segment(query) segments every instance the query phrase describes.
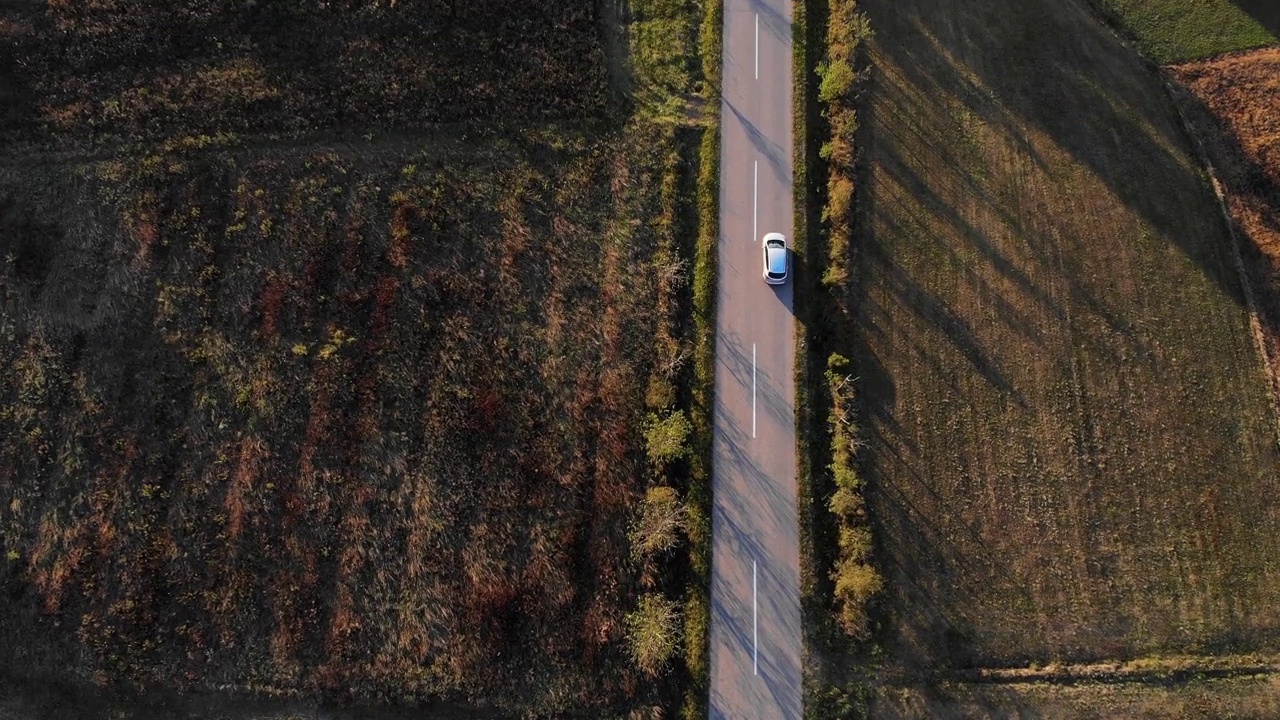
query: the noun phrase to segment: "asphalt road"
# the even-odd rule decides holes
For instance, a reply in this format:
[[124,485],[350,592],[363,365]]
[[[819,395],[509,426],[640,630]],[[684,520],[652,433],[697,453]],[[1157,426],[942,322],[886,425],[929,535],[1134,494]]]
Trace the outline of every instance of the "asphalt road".
[[719,248],[715,401],[713,421],[713,548],[710,638],[710,717],[740,720],[801,718],[801,643],[794,395],[794,333],[792,285],[767,286],[762,277],[762,235],[781,231],[791,242],[793,226],[791,82],[791,0],[725,0],[721,176],[721,234]]

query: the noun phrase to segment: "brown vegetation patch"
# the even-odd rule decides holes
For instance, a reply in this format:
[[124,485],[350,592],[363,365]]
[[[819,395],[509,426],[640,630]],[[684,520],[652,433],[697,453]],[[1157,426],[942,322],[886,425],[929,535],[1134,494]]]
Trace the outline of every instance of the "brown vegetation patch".
[[1178,95],[1197,138],[1201,140],[1218,179],[1222,182],[1224,199],[1237,233],[1247,279],[1252,290],[1270,366],[1274,391],[1280,404],[1280,48],[1271,48],[1169,67],[1169,72],[1191,95]]
[[[0,664],[86,654],[74,670],[104,678],[188,684],[255,684],[364,697],[463,697],[534,713],[634,703],[654,694],[625,653],[625,621],[641,580],[626,537],[636,504],[649,481],[644,465],[644,383],[655,370],[658,233],[636,219],[661,215],[661,172],[685,168],[668,131],[632,127],[630,139],[557,131],[554,150],[539,136],[485,140],[484,147],[442,139],[406,173],[402,159],[324,151],[286,154],[194,149],[123,161],[124,174],[94,163],[39,173],[94,178],[66,199],[82,211],[48,219],[67,231],[47,262],[58,269],[67,256],[95,258],[95,276],[106,277],[86,299],[111,313],[48,314],[51,289],[26,291],[20,266],[0,265],[0,362],[14,371],[0,374],[0,543],[19,560],[0,565],[0,580],[25,589],[0,607],[6,637],[29,640],[0,649]],[[22,176],[8,168],[0,179],[11,217],[35,216]],[[136,258],[140,217],[163,238],[141,262]]]
[[[435,697],[520,716],[609,715],[686,699],[686,715],[705,699],[706,475],[686,459],[646,469],[644,427],[648,411],[682,414],[711,381],[680,372],[690,346],[691,298],[683,288],[693,236],[715,237],[692,213],[694,2],[632,3],[632,18],[615,17],[594,0],[161,2],[19,0],[0,7],[0,367],[0,448],[0,673],[149,688],[251,687],[315,697],[416,702]],[[690,661],[635,666],[626,623],[641,587],[684,614]],[[640,497],[654,483],[672,488],[693,520],[685,537],[637,562],[628,538]],[[607,97],[602,36],[637,35],[628,62],[643,94]],[[713,222],[715,193],[700,183],[699,217]],[[708,2],[707,43],[721,25]],[[703,149],[703,172],[715,167],[714,145]],[[704,263],[699,293],[714,285]]]

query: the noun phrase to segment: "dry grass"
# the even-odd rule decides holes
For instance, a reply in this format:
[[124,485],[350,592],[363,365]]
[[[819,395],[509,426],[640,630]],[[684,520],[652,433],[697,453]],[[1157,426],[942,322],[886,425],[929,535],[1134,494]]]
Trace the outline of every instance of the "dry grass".
[[1234,224],[1272,375],[1273,387],[1280,401],[1280,49],[1267,49],[1168,68],[1183,90],[1176,94],[1195,135],[1200,139],[1223,190],[1225,204]]
[[1273,676],[1249,676],[1197,681],[1188,685],[1083,683],[1074,685],[1028,684],[979,684],[945,683],[928,688],[890,688],[882,692],[873,709],[876,717],[895,720],[921,719],[938,720],[992,718],[1021,718],[1043,720],[1108,720],[1112,718],[1130,718],[1146,720],[1218,720],[1224,717],[1263,720],[1280,715],[1280,681]]
[[858,354],[872,511],[891,596],[884,604],[886,645],[894,671],[905,674],[991,664],[1120,658],[1175,652],[1239,652],[1280,647],[1280,480],[1273,415],[1226,229],[1158,78],[1111,35],[1083,2],[988,0],[959,4],[931,0],[863,1],[876,35],[871,46],[874,76],[863,116],[865,167],[860,196]]
[[[689,493],[689,465],[682,457],[657,470],[644,467],[646,401],[663,414],[690,408],[691,294],[684,279],[699,229],[692,202],[697,130],[673,115],[693,93],[698,73],[645,75],[645,63],[695,67],[692,35],[637,59],[641,87],[681,101],[628,114],[606,100],[600,17],[595,3],[268,3],[255,6],[199,0],[146,6],[96,0],[84,3],[10,3],[0,13],[0,113],[0,368],[0,674],[170,688],[269,687],[316,697],[457,702],[519,714],[608,713],[677,704],[694,662],[650,680],[626,656],[626,619],[642,589],[695,607],[707,568],[686,545],[638,563],[627,538],[649,484]],[[699,7],[665,2],[663,20],[687,30]]]
[[[0,539],[18,557],[3,574],[22,589],[5,610],[6,662],[45,622],[62,622],[54,649],[85,645],[90,661],[76,668],[143,680],[258,683],[342,693],[349,688],[419,696],[456,693],[505,705],[610,704],[639,691],[622,656],[623,624],[638,582],[625,533],[643,489],[643,384],[654,362],[654,232],[630,220],[656,213],[654,187],[670,137],[650,135],[642,146],[561,131],[553,135],[475,145],[437,138],[431,153],[374,158],[318,150],[295,155],[176,153],[126,166],[121,180],[103,181],[104,164],[48,170],[45,185],[32,173],[5,172],[6,225],[44,228],[40,257],[3,266],[5,337],[0,360],[17,371],[0,378]],[[157,227],[155,242],[128,231],[128,218],[145,216]],[[53,196],[77,210],[58,216],[47,203]]]

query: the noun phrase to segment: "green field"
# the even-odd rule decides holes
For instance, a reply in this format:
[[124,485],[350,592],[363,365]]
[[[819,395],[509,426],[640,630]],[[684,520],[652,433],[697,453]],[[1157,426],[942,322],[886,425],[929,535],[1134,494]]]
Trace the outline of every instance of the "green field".
[[1226,52],[1242,50],[1280,43],[1280,4],[1270,0],[1094,0],[1115,14],[1127,31],[1136,37],[1143,51],[1161,63],[1181,62],[1208,57]]
[[889,596],[881,604],[888,673],[907,684],[954,668],[1280,649],[1280,481],[1275,418],[1222,217],[1157,77],[1109,32],[1084,0],[983,0],[960,4],[931,0],[867,0],[861,4],[877,34],[871,46],[872,80],[864,102],[857,263],[859,267],[858,368],[870,503]]

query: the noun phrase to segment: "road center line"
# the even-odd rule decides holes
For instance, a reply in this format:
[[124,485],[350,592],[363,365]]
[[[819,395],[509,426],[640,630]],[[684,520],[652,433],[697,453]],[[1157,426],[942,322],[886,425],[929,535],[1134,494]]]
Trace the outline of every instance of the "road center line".
[[757,611],[757,568],[756,561],[753,559],[753,675],[758,675],[758,634]]
[[755,15],[755,79],[759,79],[759,16],[757,12]]
[[753,237],[752,242],[759,242],[757,223],[757,208],[758,186],[758,160],[753,162]]
[[756,344],[753,343],[752,378],[752,437],[756,438]]

